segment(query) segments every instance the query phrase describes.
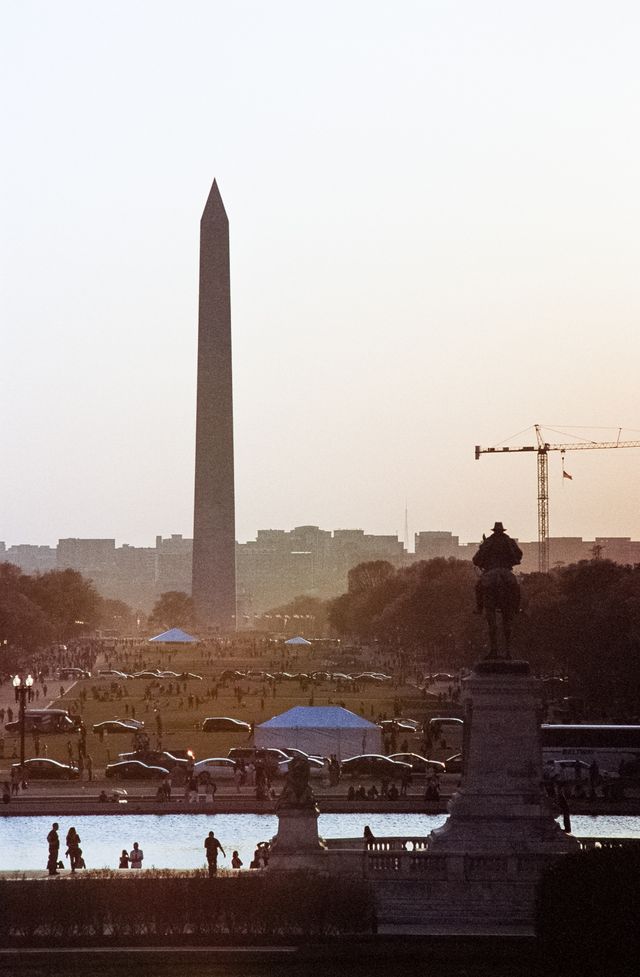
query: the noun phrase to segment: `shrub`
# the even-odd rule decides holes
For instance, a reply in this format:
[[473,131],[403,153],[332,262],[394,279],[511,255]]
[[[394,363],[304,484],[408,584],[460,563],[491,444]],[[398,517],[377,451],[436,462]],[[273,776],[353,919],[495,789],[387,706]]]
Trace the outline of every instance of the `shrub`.
[[27,945],[41,942],[80,945],[97,941],[121,944],[141,942],[249,942],[298,937],[318,937],[370,931],[374,924],[373,896],[364,880],[341,879],[338,887],[334,879],[302,873],[262,874],[206,878],[199,872],[184,875],[144,872],[122,877],[83,875],[74,878],[0,881],[0,942],[4,945]]

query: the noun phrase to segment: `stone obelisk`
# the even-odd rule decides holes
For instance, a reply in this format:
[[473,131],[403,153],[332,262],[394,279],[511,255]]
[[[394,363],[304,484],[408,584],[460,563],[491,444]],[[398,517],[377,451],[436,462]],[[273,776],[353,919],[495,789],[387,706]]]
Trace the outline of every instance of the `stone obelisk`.
[[234,477],[231,327],[230,300],[229,231],[228,220],[217,184],[214,180],[201,220],[200,253],[197,401],[193,559],[192,568],[192,594],[199,623],[227,630],[235,627],[236,597]]

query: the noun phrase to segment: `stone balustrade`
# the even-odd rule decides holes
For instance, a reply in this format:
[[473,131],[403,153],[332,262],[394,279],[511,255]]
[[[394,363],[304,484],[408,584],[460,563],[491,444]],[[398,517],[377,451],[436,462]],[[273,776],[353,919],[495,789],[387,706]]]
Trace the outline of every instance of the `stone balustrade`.
[[[428,844],[428,836],[413,837],[395,836],[387,836],[379,838],[367,845],[367,851],[371,852],[402,851],[413,851],[426,849]],[[365,849],[364,837],[352,838],[325,839],[326,847],[332,850],[341,849]]]

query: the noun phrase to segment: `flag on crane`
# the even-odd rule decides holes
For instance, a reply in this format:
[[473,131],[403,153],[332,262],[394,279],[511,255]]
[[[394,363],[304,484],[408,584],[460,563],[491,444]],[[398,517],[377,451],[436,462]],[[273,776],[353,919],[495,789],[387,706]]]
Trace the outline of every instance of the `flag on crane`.
[[563,478],[571,480],[573,480],[573,476],[563,469],[562,474]]

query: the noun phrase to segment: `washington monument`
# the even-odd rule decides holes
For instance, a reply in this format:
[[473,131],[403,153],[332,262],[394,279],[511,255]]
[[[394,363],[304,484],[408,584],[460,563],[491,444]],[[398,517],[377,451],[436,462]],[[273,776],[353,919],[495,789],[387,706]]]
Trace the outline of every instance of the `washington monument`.
[[200,229],[200,258],[195,482],[192,594],[199,623],[218,626],[224,630],[235,627],[236,598],[233,418],[229,248],[229,229],[228,220],[217,184],[214,180],[201,220]]

